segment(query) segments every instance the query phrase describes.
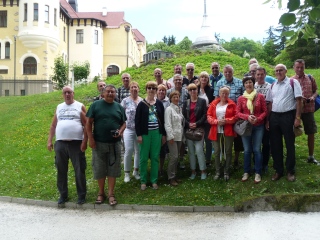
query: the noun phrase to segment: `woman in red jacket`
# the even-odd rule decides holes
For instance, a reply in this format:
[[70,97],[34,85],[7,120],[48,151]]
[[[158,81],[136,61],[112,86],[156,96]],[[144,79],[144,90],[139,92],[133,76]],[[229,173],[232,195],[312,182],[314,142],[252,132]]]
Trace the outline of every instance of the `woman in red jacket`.
[[247,136],[242,136],[242,140],[244,148],[244,174],[242,178],[243,182],[248,180],[251,169],[251,158],[252,152],[254,155],[254,164],[255,176],[254,183],[258,183],[261,182],[262,156],[261,149],[262,139],[264,132],[265,119],[267,111],[266,105],[265,98],[262,94],[256,92],[254,88],[255,80],[252,76],[247,76],[243,78],[243,84],[245,88],[243,95],[238,98],[237,105],[237,116],[239,119],[248,120],[252,125],[252,131],[251,135]]
[[219,91],[219,97],[211,103],[207,112],[207,118],[208,122],[211,126],[208,138],[213,141],[214,150],[215,158],[215,164],[216,172],[214,180],[218,180],[220,177],[221,164],[220,163],[220,155],[222,146],[224,146],[225,154],[224,178],[227,182],[229,179],[229,170],[232,158],[232,151],[233,141],[236,134],[233,129],[233,126],[236,120],[236,104],[232,100],[228,98],[230,91],[230,86],[222,86]]

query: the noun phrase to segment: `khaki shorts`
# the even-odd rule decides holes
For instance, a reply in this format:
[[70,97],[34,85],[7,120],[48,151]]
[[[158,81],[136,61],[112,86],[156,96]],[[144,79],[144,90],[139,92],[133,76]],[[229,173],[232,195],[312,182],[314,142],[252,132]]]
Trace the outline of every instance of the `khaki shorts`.
[[119,141],[115,143],[106,143],[96,142],[96,149],[92,149],[92,162],[93,174],[95,180],[100,179],[106,177],[120,177],[121,175],[121,141]]
[[301,119],[303,123],[304,129],[306,135],[317,133],[317,126],[315,122],[314,115],[314,113],[312,112],[308,113],[302,113],[301,115]]

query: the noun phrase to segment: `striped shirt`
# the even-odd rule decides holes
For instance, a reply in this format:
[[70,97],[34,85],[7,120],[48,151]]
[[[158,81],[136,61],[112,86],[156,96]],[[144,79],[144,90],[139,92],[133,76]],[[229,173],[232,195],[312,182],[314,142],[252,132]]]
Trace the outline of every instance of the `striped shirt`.
[[302,97],[302,92],[301,87],[298,81],[299,80],[293,79],[293,86],[291,86],[290,81],[291,80],[287,77],[282,81],[276,81],[270,88],[268,92],[267,91],[266,101],[271,102],[272,102],[272,112],[276,112],[281,113],[290,111],[296,109],[296,98],[301,97]]
[[241,80],[237,78],[233,77],[234,78],[230,81],[228,81],[225,79],[224,78],[218,81],[215,88],[214,95],[215,96],[219,97],[219,89],[223,86],[225,85],[230,87],[230,89],[229,98],[235,102],[236,103],[238,98],[243,94],[244,90],[243,84]]

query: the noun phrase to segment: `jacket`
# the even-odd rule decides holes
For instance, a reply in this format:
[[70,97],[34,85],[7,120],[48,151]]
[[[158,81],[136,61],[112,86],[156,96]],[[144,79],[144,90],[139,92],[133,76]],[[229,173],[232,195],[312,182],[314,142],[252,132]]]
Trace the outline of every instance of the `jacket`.
[[[207,110],[206,101],[203,99],[198,97],[196,104],[195,110],[196,122],[196,127],[204,127],[204,122],[205,124]],[[190,103],[188,107],[188,101],[191,102],[191,100],[187,100],[184,102],[183,109],[183,115],[185,119],[185,129],[189,129],[190,117]],[[189,118],[188,116],[189,114]]]
[[[228,99],[228,104],[226,110],[225,117],[226,123],[224,126],[224,135],[227,136],[237,136],[233,129],[233,126],[237,119],[236,112],[236,104],[230,99]],[[220,101],[220,98],[218,98],[212,102],[209,107],[207,113],[207,118],[208,122],[211,126],[210,131],[208,137],[211,140],[216,141],[217,139],[218,120],[216,114],[216,109],[217,105]]]
[[167,135],[167,141],[174,139],[174,141],[182,141],[183,137],[183,129],[184,131],[183,123],[184,117],[183,117],[181,108],[172,103],[166,108],[165,113],[165,128]]
[[[148,135],[148,129],[149,111],[149,107],[144,103],[144,99],[138,105],[136,110],[135,121],[135,126],[136,134],[137,136]],[[161,101],[157,99],[155,105],[157,114],[160,120],[159,126],[159,130],[162,135],[165,136],[166,134],[164,126],[164,107]]]

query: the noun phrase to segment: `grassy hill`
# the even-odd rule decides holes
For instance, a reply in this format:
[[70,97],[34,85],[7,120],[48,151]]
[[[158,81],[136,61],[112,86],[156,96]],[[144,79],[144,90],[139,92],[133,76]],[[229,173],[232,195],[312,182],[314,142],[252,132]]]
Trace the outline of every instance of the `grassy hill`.
[[[57,201],[58,193],[56,187],[56,172],[54,164],[54,154],[46,149],[48,132],[56,106],[63,101],[62,95],[60,91],[54,93],[15,97],[0,97],[0,176],[0,196],[8,196]],[[215,181],[211,177],[214,172],[212,168],[208,168],[209,178],[202,182],[198,177],[195,181],[188,180],[189,169],[179,172],[179,177],[183,178],[183,183],[175,188],[169,186],[166,179],[159,179],[160,187],[158,191],[147,190],[143,192],[139,190],[140,183],[134,180],[127,184],[123,184],[123,178],[119,179],[116,188],[116,194],[119,203],[153,204],[166,205],[233,205],[238,204],[245,200],[269,194],[279,195],[284,194],[320,193],[320,166],[306,164],[307,151],[306,136],[302,136],[296,140],[297,174],[297,181],[289,184],[284,178],[277,182],[271,182],[272,168],[272,159],[269,166],[270,170],[267,175],[262,176],[263,181],[257,185],[253,185],[253,179],[245,183],[239,182],[243,173],[242,169],[234,171],[229,182]],[[180,63],[184,68],[187,62],[195,63],[195,74],[198,75],[202,71],[210,72],[211,62],[216,61],[222,66],[229,64],[233,65],[235,72],[235,76],[241,78],[248,69],[248,60],[231,54],[188,53],[171,59],[163,60],[137,68],[132,68],[125,70],[131,74],[133,80],[139,82],[141,90],[141,95],[145,95],[144,86],[146,81],[153,80],[153,71],[156,67],[160,67],[164,73],[163,77],[167,79],[172,76],[174,65]],[[85,104],[88,109],[93,96],[97,95],[96,83],[75,88],[75,99]],[[88,202],[93,202],[97,195],[97,183],[92,179],[91,156],[91,149],[87,149],[87,177],[88,193],[87,198]],[[74,175],[70,164],[69,177],[69,193],[72,202],[77,198],[75,188]],[[117,86],[121,85],[120,75],[108,78],[107,82]],[[320,159],[319,141],[320,135],[316,133],[315,156]],[[309,70],[305,72],[313,74],[319,82],[320,76],[317,70]],[[271,66],[263,65],[267,70],[269,75],[274,75]],[[318,123],[320,118],[319,111],[315,114]],[[288,75],[293,74],[292,69]]]

